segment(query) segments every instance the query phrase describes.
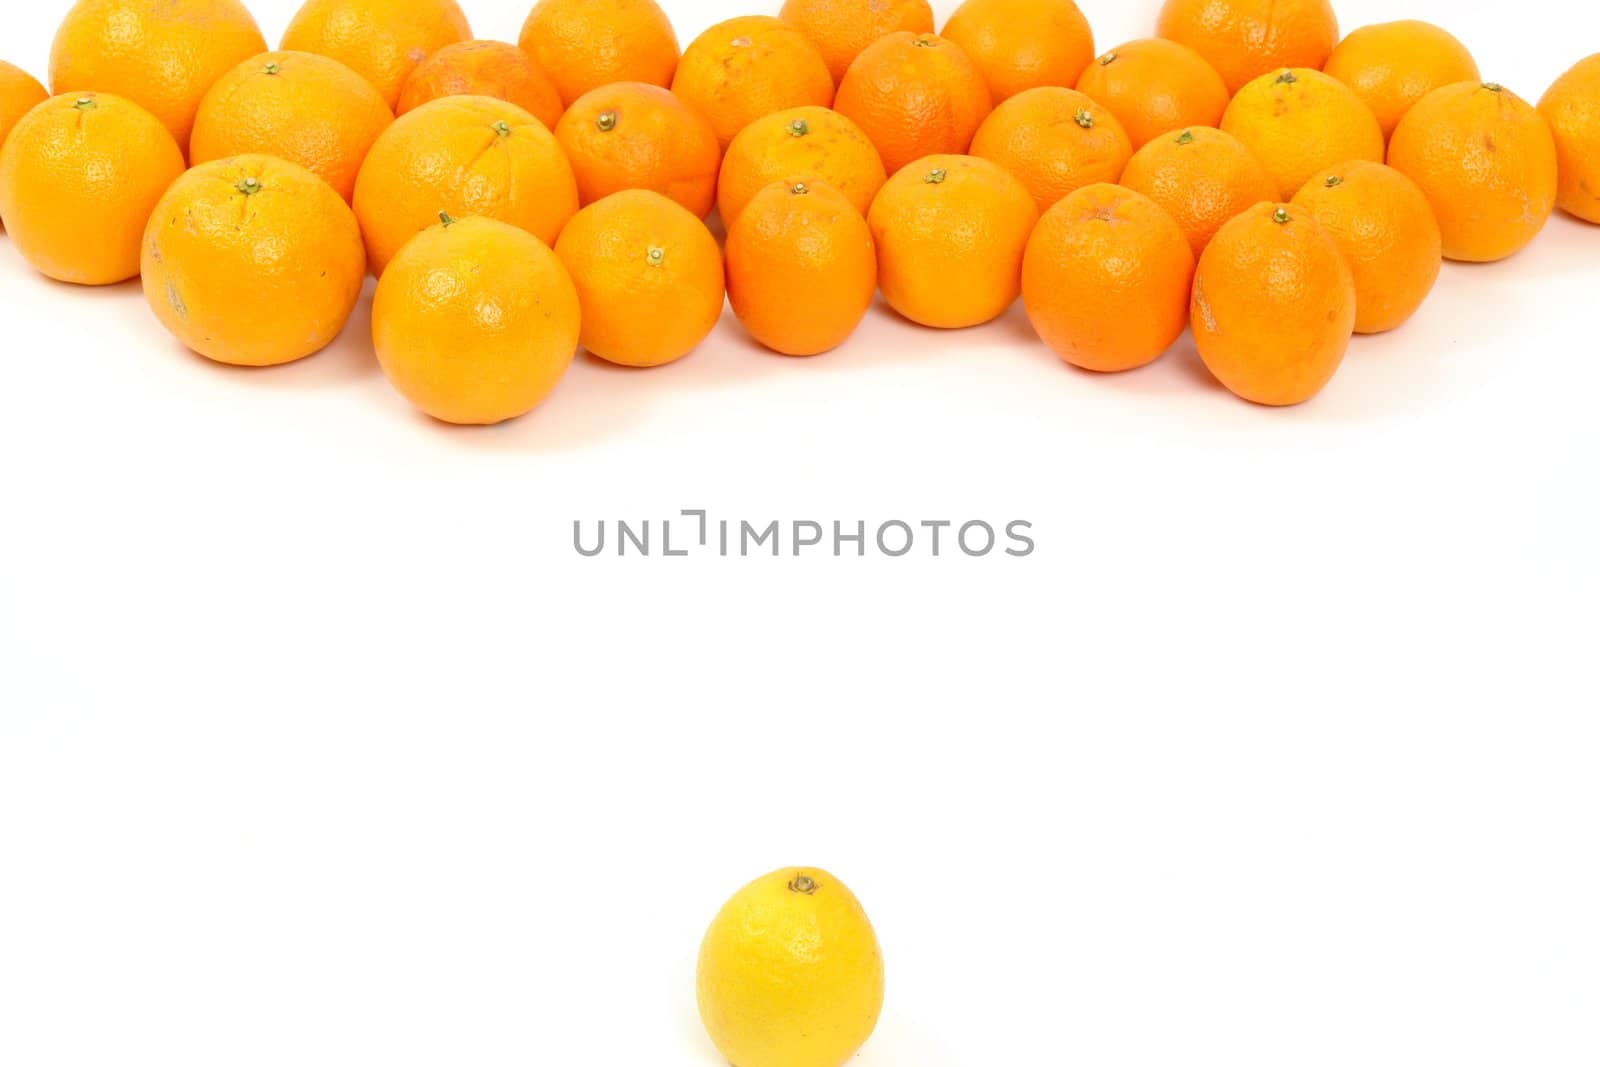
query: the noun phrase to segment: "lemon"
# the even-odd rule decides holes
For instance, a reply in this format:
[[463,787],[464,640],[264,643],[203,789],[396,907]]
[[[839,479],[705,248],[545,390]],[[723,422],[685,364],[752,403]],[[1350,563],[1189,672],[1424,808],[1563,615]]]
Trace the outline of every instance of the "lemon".
[[876,935],[863,909],[848,888],[825,870],[805,868],[775,871],[745,886],[724,905],[706,933],[698,962],[697,989],[701,1017],[714,1044],[734,1067],[841,1067],[872,1034],[881,1011],[884,988],[883,962]]

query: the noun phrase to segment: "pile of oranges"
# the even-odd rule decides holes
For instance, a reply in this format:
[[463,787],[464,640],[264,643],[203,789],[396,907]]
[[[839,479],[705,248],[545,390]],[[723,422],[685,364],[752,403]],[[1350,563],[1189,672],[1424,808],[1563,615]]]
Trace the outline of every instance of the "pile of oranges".
[[[93,287],[140,277],[155,317],[190,349],[219,362],[260,366],[301,359],[329,344],[353,313],[369,270],[378,277],[371,327],[377,358],[398,390],[421,410],[450,423],[495,423],[530,411],[556,386],[578,347],[621,365],[655,367],[688,355],[715,327],[726,301],[756,341],[784,355],[813,356],[843,344],[880,294],[893,311],[928,328],[967,328],[997,318],[1020,297],[1037,334],[1067,363],[1099,372],[1124,371],[1156,360],[1190,327],[1203,363],[1231,391],[1258,404],[1289,405],[1311,398],[1335,373],[1353,336],[1399,327],[1431,292],[1443,258],[1483,262],[1507,258],[1532,240],[1556,208],[1600,224],[1600,53],[1575,64],[1535,106],[1482,76],[1469,50],[1443,29],[1413,20],[1366,26],[1342,38],[1329,0],[1165,0],[1154,36],[1097,53],[1088,21],[1072,0],[965,0],[937,34],[928,0],[786,0],[778,15],[743,15],[714,25],[684,48],[655,0],[538,0],[516,44],[475,40],[457,0],[308,0],[272,52],[240,0],[78,0],[62,22],[50,59],[50,89],[0,62],[0,219],[21,254],[49,278]],[[720,214],[725,243],[706,224]]]

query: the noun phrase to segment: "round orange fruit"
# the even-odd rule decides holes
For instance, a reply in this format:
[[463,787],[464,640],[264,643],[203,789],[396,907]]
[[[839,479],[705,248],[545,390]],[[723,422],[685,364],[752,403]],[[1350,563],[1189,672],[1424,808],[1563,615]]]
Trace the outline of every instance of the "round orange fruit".
[[1158,37],[1131,41],[1101,55],[1086,68],[1075,87],[1109,110],[1127,134],[1134,150],[1163,134],[1187,126],[1216,126],[1230,98],[1227,88],[1221,77],[1192,49]]
[[340,61],[368,80],[391,108],[396,106],[405,83],[413,71],[433,53],[449,45],[471,39],[471,26],[456,0],[307,0],[291,21],[280,45],[283,50],[317,53]]
[[1375,117],[1348,87],[1321,72],[1302,68],[1286,69],[1258,77],[1238,92],[1225,111],[1219,127],[1246,145],[1262,162],[1277,183],[1281,198],[1291,197],[1314,174],[1331,165],[1352,160],[1384,161],[1384,137]]
[[654,0],[540,0],[527,17],[518,44],[554,82],[566,107],[593,89],[616,82],[642,82],[664,88],[670,86],[680,57],[679,41],[667,16]]
[[867,220],[877,249],[879,287],[889,305],[910,321],[936,328],[962,328],[988,322],[1003,313],[1019,295],[1023,253],[1039,213],[1026,187],[1002,167],[985,159],[960,155],[931,155],[901,169],[888,180],[872,204]]
[[1257,203],[1277,199],[1278,185],[1255,155],[1235,138],[1211,127],[1194,127],[1167,133],[1135,152],[1121,176],[1121,184],[1153,200],[1173,218],[1185,234],[1196,259],[1223,224]]
[[935,27],[933,12],[928,0],[785,0],[780,13],[781,18],[804,34],[823,56],[836,83],[841,79],[851,63],[865,48],[889,33],[904,32],[931,34]]
[[14,126],[0,153],[0,218],[20,254],[42,274],[59,281],[85,285],[110,285],[134,278],[139,272],[141,239],[152,210],[170,184],[185,171],[183,155],[167,128],[153,115],[126,99],[103,92],[54,97],[30,111]]
[[1042,213],[1068,194],[1089,184],[1116,183],[1131,155],[1130,139],[1110,112],[1081,92],[1059,87],[1041,87],[1027,90],[1001,103],[981,125],[973,140],[970,154],[994,161],[1023,182]]
[[776,112],[753,122],[734,138],[722,163],[718,185],[718,203],[723,222],[730,227],[748,202],[773,182],[803,180],[812,187],[840,193],[864,215],[887,176],[885,167],[870,139],[860,127],[835,111],[818,107],[802,107]]
[[1196,346],[1206,367],[1230,392],[1255,403],[1277,406],[1296,405],[1314,396],[1335,374],[1351,341],[1356,313],[1356,293],[1351,271],[1334,239],[1303,209],[1268,202],[1254,207],[1224,224],[1200,258],[1193,286],[1190,315]]
[[808,356],[830,351],[844,342],[861,322],[872,302],[876,284],[876,250],[868,223],[846,195],[825,183],[812,181],[777,181],[758,192],[729,226],[726,249],[728,294],[732,309],[751,336],[768,348],[785,355]]
[[1600,223],[1600,52],[1581,61],[1558,78],[1540,100],[1538,110],[1550,128],[1557,148],[1559,180],[1557,202],[1561,208],[1576,217],[1592,223]]
[[175,182],[154,209],[144,237],[141,272],[146,300],[162,325],[192,351],[218,362],[246,366],[270,366],[301,359],[323,349],[339,335],[359,299],[366,275],[365,255],[357,222],[347,203],[325,181],[301,166],[267,155],[243,155],[194,167]]
[[1339,39],[1337,19],[1329,0],[1166,0],[1158,17],[1157,35],[1186,45],[1202,56],[1223,78],[1232,94],[1259,76],[1283,68],[1322,68]]
[[335,60],[309,53],[273,52],[247,60],[217,81],[202,101],[196,116],[190,147],[191,161],[196,165],[243,154],[268,154],[306,167],[332,186],[347,202],[352,197],[357,174],[371,146],[394,118],[378,92],[364,78]]
[[575,101],[555,128],[556,136],[573,167],[582,204],[586,206],[623,189],[648,189],[667,196],[701,219],[714,207],[721,154],[715,132],[707,120],[668,90],[646,83],[623,82],[596,88]]
[[12,127],[26,114],[48,98],[48,93],[38,81],[24,71],[9,63],[0,60],[0,146],[2,146]]
[[743,16],[721,22],[705,31],[684,50],[671,90],[706,117],[716,131],[720,146],[725,149],[735,135],[753,120],[782,109],[805,105],[832,106],[835,86],[822,55],[801,32],[772,16]]
[[864,131],[875,146],[887,171],[891,173],[928,154],[966,154],[976,131],[992,108],[990,95],[982,73],[965,52],[947,40],[935,35],[900,32],[887,35],[867,48],[854,60],[840,84],[834,108]]
[[1434,90],[1412,107],[1397,126],[1389,148],[1388,163],[1420,186],[1440,224],[1445,258],[1478,262],[1501,260],[1520,250],[1539,233],[1553,210],[1559,183],[1556,144],[1547,123],[1529,104],[1496,83],[1463,82]]
[[1353,31],[1334,49],[1323,68],[1325,73],[1348,86],[1378,119],[1386,140],[1407,110],[1431,90],[1456,82],[1479,80],[1479,71],[1473,56],[1459,40],[1438,26],[1415,20],[1404,20],[1366,26]]
[[553,134],[534,117],[511,103],[487,97],[461,96],[435,100],[396,120],[374,145],[357,178],[354,200],[374,273],[381,275],[399,249],[444,212],[460,219],[478,215],[514,224],[551,245],[580,204],[573,171]]
[[552,81],[520,47],[497,41],[470,40],[448,45],[429,56],[408,77],[403,86],[396,108],[396,114],[404,114],[424,104],[446,96],[467,95],[489,96],[516,104],[553,130],[564,109],[561,97]]
[[965,51],[982,71],[995,104],[1031,88],[1042,86],[1073,86],[1096,54],[1090,25],[1073,0],[965,0],[953,13],[940,33]]

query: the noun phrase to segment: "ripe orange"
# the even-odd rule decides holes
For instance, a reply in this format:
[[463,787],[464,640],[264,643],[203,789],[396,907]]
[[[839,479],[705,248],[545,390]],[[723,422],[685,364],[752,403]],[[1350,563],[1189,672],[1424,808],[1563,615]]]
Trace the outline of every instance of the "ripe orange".
[[1400,172],[1381,164],[1356,160],[1313,177],[1295,196],[1290,206],[1310,213],[1335,241],[1351,268],[1356,292],[1355,333],[1369,334],[1394,329],[1411,316],[1431,291],[1441,268],[1441,236],[1439,226],[1421,190]]
[[1073,191],[1042,215],[1026,248],[1020,287],[1028,317],[1043,341],[1067,363],[1089,370],[1111,372],[1133,369],[1160,357],[1185,330],[1195,260],[1184,233],[1160,207],[1146,197],[1116,185],[1100,183]]
[[1541,99],[1537,108],[1551,129],[1557,147],[1559,180],[1557,202],[1564,210],[1585,221],[1600,223],[1600,52],[1582,60],[1557,79]]
[[[834,111],[818,107],[803,107],[776,112],[753,122],[734,138],[722,163],[718,186],[718,202],[723,222],[730,227],[751,199],[772,183],[803,179],[812,188],[828,187],[822,198],[833,192],[841,193],[864,215],[887,176],[883,162],[868,137],[854,122]],[[810,208],[810,201],[795,207]]]
[[380,277],[400,248],[444,212],[458,218],[480,215],[511,223],[551,244],[578,208],[578,191],[572,169],[551,132],[528,113],[510,103],[486,97],[466,96],[435,100],[396,120],[374,145],[358,176],[353,203],[366,240],[370,265]]
[[472,38],[468,20],[455,0],[308,0],[291,21],[281,44],[282,49],[322,54],[345,64],[370,81],[391,108],[396,107],[404,84],[413,71],[433,53],[449,45]]
[[1545,121],[1532,107],[1511,92],[1494,83],[1464,82],[1436,89],[1416,104],[1398,124],[1389,149],[1389,164],[1415,181],[1427,198],[1441,227],[1444,256],[1453,260],[1492,261],[1508,257],[1526,245],[1541,230],[1553,210],[1558,187],[1558,165],[1555,141]]
[[718,322],[725,301],[722,251],[700,218],[668,198],[650,190],[632,189],[615,193],[582,209],[565,228],[554,250],[576,285],[582,314],[580,344],[591,353],[613,363],[636,367],[657,367],[684,357],[702,342]]
[[161,120],[182,149],[187,148],[194,117],[203,96],[218,78],[245,59],[266,51],[266,43],[254,19],[239,0],[77,0],[57,31],[50,58],[50,81],[54,95],[79,94],[89,91],[116,94],[144,108]]
[[834,109],[861,127],[876,148],[888,172],[893,172],[928,154],[965,154],[977,129],[992,109],[990,94],[981,71],[961,49],[942,37],[901,32],[887,35],[864,50],[851,65],[840,84]]
[[708,121],[668,90],[647,83],[623,82],[592,90],[575,101],[555,128],[556,136],[572,165],[577,180],[581,204],[586,206],[623,189],[650,189],[672,199],[701,219],[713,208],[721,154],[715,132]]
[[524,230],[486,217],[455,220],[446,215],[441,223],[425,230],[403,248],[377,285],[372,312],[373,341],[379,363],[396,389],[416,407],[436,419],[457,424],[495,424],[524,414],[547,398],[571,363],[578,343],[580,312],[576,290],[564,267],[548,246]]
[[1157,37],[1128,42],[1102,55],[1085,69],[1076,87],[1111,112],[1127,134],[1134,150],[1163,134],[1187,126],[1216,126],[1229,100],[1229,92],[1220,75],[1194,51],[1177,43]]
[[915,323],[938,328],[962,328],[987,322],[1003,313],[1018,297],[1023,253],[1039,213],[1026,187],[996,163],[967,155],[932,155],[900,170],[888,180],[872,204],[867,220],[877,248],[879,287],[890,306]]
[[0,153],[0,217],[18,251],[41,273],[56,280],[85,285],[107,285],[125,281],[139,274],[140,244],[150,212],[170,184],[184,172],[184,157],[166,127],[154,116],[126,99],[101,92],[54,97],[31,110],[14,126]]
[[49,97],[42,85],[30,75],[9,63],[0,60],[0,146],[2,146],[12,127],[26,114]]
[[1339,39],[1337,19],[1329,0],[1166,0],[1158,18],[1157,35],[1193,48],[1222,76],[1232,94],[1259,76],[1285,67],[1321,69]]
[[748,123],[780,109],[805,105],[832,106],[835,86],[822,55],[803,34],[779,19],[769,16],[744,16],[718,23],[696,38],[685,50],[672,83],[672,91],[710,120],[723,150]]
[[157,204],[144,235],[141,271],[145,298],[161,323],[189,349],[218,362],[248,366],[270,366],[297,360],[321,350],[338,336],[356,305],[367,271],[359,226],[347,203],[327,183],[302,166],[265,155],[243,155],[195,167],[177,180]]
[[670,85],[680,58],[678,39],[667,16],[653,0],[538,0],[522,28],[518,44],[554,82],[566,107],[591,90],[616,82],[643,82],[664,88]]
[[1336,371],[1351,340],[1356,312],[1356,292],[1351,272],[1335,241],[1305,210],[1268,202],[1254,207],[1224,225],[1199,259],[1191,301],[1191,323],[1199,355],[1212,374],[1235,395],[1259,404],[1281,406],[1301,403],[1319,392]]
[[1081,92],[1059,87],[1040,87],[1024,91],[1000,104],[984,122],[973,139],[971,154],[991,160],[1008,170],[1027,187],[1041,213],[1071,192],[1093,183],[1116,183],[1131,155],[1130,139],[1110,112]]
[[964,50],[983,72],[995,105],[1027,89],[1042,86],[1073,86],[1095,55],[1093,37],[1088,21],[1072,0],[965,0],[947,20],[941,35]]
[[521,48],[504,42],[473,40],[447,45],[424,60],[409,76],[403,86],[396,108],[396,114],[404,114],[432,100],[455,95],[481,95],[505,100],[523,108],[553,130],[563,111],[562,99],[553,82]]
[[308,168],[332,186],[347,201],[351,199],[359,169],[374,141],[394,121],[391,111],[367,80],[333,59],[309,53],[274,52],[248,60],[217,80],[202,101],[196,116],[190,147],[191,161],[197,165],[232,156],[254,153],[273,155]]
[[802,32],[822,54],[836,83],[841,79],[851,63],[865,48],[887,34],[902,31],[920,34],[932,34],[935,27],[933,12],[928,0],[785,0],[780,13],[782,19]]
[[1383,161],[1385,147],[1383,134],[1375,117],[1348,87],[1321,72],[1302,68],[1287,69],[1259,77],[1239,91],[1225,111],[1219,128],[1240,140],[1262,161],[1277,183],[1281,198],[1291,197],[1313,174],[1335,164],[1352,160]]
[[728,296],[735,314],[758,343],[785,355],[806,356],[824,353],[842,344],[857,327],[871,305],[876,285],[876,251],[869,225],[846,195],[826,183],[777,181],[758,192],[729,226],[726,251]]
[[1322,70],[1347,85],[1378,119],[1386,140],[1409,108],[1430,91],[1455,82],[1480,80],[1477,64],[1465,46],[1448,32],[1427,22],[1404,20],[1362,27],[1350,33],[1333,51]]
[[1195,127],[1169,133],[1148,143],[1133,155],[1121,178],[1121,184],[1150,198],[1171,215],[1185,233],[1196,259],[1224,223],[1257,203],[1277,199],[1278,185],[1255,155],[1235,138],[1211,127]]

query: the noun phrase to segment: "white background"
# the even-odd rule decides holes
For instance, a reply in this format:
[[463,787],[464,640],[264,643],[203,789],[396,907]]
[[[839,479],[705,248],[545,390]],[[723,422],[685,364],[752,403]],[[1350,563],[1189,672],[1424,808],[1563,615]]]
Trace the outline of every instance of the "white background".
[[[943,335],[874,312],[845,350],[794,362],[755,349],[730,316],[690,359],[644,374],[580,359],[544,408],[498,430],[454,431],[412,414],[375,369],[362,308],[338,346],[302,364],[256,373],[211,366],[164,336],[134,285],[88,292],[41,281],[0,238],[4,643],[0,730],[0,1061],[11,1067],[716,1064],[693,1010],[692,965],[704,924],[742,882],[783,864],[823,864],[854,887],[878,925],[890,973],[887,1011],[863,1067],[1019,1065],[1592,1065],[1600,1059],[1594,518],[1600,230],[1558,216],[1530,250],[1497,267],[1446,266],[1433,299],[1402,331],[1358,342],[1324,395],[1292,411],[1245,406],[1209,382],[1187,339],[1157,366],[1109,379],[1070,371],[1033,339],[1019,310],[984,328]],[[734,520],[1030,519],[1039,548],[1032,557],[580,559],[570,547],[573,520],[662,518],[689,507]],[[1600,12],[1567,3],[1343,2],[1343,27],[1411,14],[1445,23],[1475,50],[1484,72],[1534,101],[1562,69],[1600,46]],[[3,53],[41,76],[62,0],[10,10]],[[1101,47],[1151,32],[1155,3],[1089,6]],[[472,0],[478,35],[515,40],[524,4]],[[734,7],[670,3],[683,43]],[[276,43],[293,5],[256,0],[263,31]]]

